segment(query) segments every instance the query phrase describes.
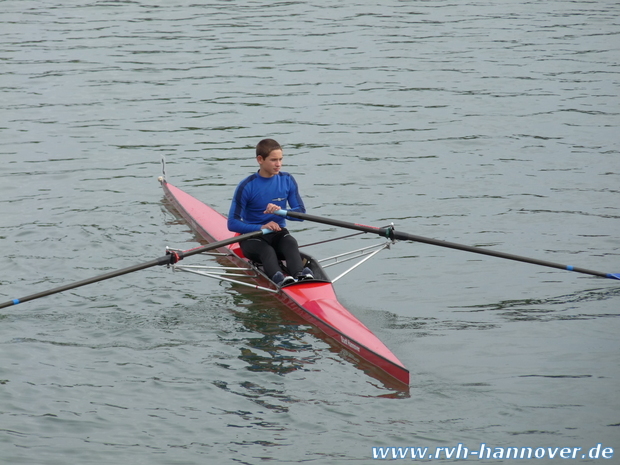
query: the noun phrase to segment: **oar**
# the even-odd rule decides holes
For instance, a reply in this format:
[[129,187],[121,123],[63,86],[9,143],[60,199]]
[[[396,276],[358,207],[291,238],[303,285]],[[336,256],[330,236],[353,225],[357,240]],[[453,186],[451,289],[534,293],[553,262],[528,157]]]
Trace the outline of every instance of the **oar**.
[[486,255],[538,265],[582,273],[607,278],[620,280],[620,273],[608,273],[585,269],[517,255],[505,253],[487,249],[434,239],[396,231],[393,227],[381,228],[340,221],[293,211],[279,210],[276,214],[304,220],[376,234],[383,237],[393,240],[413,241]]
[[3,308],[58,293],[68,290],[105,280],[155,266],[173,264],[186,257],[219,248],[265,234],[272,232],[269,230],[259,230],[234,237],[185,251],[177,252],[170,252],[164,256],[150,261],[125,268],[76,282],[61,286],[56,288],[9,301],[0,304],[0,308]]

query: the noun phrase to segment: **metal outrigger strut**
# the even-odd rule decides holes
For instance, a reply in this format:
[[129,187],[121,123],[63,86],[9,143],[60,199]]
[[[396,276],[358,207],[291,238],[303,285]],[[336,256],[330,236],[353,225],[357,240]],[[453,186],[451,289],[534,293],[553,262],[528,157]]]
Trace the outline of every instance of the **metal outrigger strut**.
[[365,262],[386,248],[391,248],[392,242],[390,239],[386,242],[369,246],[322,259],[318,260],[324,269],[342,263],[360,258],[362,259],[330,281],[333,283],[341,278]]
[[[215,279],[219,281],[225,281],[273,293],[277,293],[278,289],[270,288],[235,279],[236,278],[256,278],[259,276],[255,269],[250,266],[244,267],[204,266],[206,265],[181,265],[175,264],[170,267],[175,271],[179,271],[188,272]],[[219,253],[204,253],[203,255],[218,257],[227,257],[231,254]],[[245,270],[245,273],[239,272]]]
[[[243,281],[239,278],[258,278],[259,274],[256,269],[251,266],[243,267],[236,267],[175,264],[170,266],[175,271],[183,271],[211,278],[261,290],[276,294],[280,290]],[[350,261],[360,259],[357,262],[330,281],[333,283],[340,279],[370,259],[383,250],[390,248],[396,241],[388,239],[384,242],[365,247],[318,260],[323,269]],[[200,255],[206,255],[214,257],[229,257],[230,254],[222,253],[206,252]],[[315,245],[366,233],[360,233],[352,235],[328,240],[307,245]],[[168,250],[175,251],[173,248]]]

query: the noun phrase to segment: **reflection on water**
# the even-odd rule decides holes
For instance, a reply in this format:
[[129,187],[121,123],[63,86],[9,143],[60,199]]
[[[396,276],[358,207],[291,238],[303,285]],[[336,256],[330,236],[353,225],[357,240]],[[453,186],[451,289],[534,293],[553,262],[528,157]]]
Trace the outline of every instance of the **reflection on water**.
[[[350,363],[378,381],[382,389],[394,390],[394,396],[408,395],[408,388],[400,383],[395,382],[375,367],[344,349],[341,344],[328,337],[320,330],[310,325],[271,296],[257,290],[249,289],[233,284],[230,293],[236,305],[230,311],[246,330],[252,331],[252,335],[245,339],[239,358],[246,362],[250,371],[269,372],[284,375],[298,371],[318,371],[313,365],[333,352],[345,363]],[[381,396],[388,397],[392,394],[383,393]],[[235,341],[239,343],[237,333]],[[262,335],[256,338],[256,334]]]
[[469,321],[452,319],[447,317],[409,317],[386,312],[383,316],[386,328],[397,330],[406,331],[413,337],[437,336],[446,331],[479,330],[487,330],[496,328],[499,325],[485,321]]
[[[246,398],[262,407],[275,411],[277,413],[284,413],[288,411],[288,405],[280,405],[299,401],[286,394],[285,389],[270,389],[262,387],[254,383],[248,382],[241,382],[237,387],[232,387],[225,381],[214,381],[213,384],[223,390]],[[258,425],[262,427],[271,427],[275,425],[269,424],[261,420]]]
[[620,313],[584,313],[579,310],[584,302],[591,302],[604,301],[620,297],[620,287],[607,287],[580,291],[570,294],[540,299],[525,299],[505,301],[492,304],[479,305],[466,307],[465,312],[496,312],[500,316],[509,321],[540,321],[563,320],[583,320],[619,317]]
[[270,303],[257,295],[252,296],[241,294],[244,298],[242,302],[237,301],[237,307],[231,311],[235,318],[246,328],[254,334],[245,341],[245,347],[241,348],[241,354],[239,358],[247,363],[250,371],[264,371],[283,375],[298,370],[309,370],[321,354],[314,349],[309,337],[306,324],[300,321],[294,321],[286,310],[274,306],[273,298]]

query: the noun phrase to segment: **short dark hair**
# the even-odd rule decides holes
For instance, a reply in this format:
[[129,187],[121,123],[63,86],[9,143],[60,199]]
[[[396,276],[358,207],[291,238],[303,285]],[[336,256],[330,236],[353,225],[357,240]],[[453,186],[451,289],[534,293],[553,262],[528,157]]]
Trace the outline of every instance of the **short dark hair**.
[[263,139],[257,144],[256,149],[256,157],[260,156],[265,160],[273,150],[282,150],[282,148],[278,142],[272,139]]

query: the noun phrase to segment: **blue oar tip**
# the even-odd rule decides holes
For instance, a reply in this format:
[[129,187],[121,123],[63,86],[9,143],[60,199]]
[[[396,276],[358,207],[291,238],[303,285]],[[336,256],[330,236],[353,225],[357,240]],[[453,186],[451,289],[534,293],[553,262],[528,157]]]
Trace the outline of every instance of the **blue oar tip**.
[[569,271],[574,271],[574,267],[570,265],[568,265],[567,267],[566,265],[566,269]]
[[615,279],[620,280],[620,273],[617,273],[613,274],[611,273],[606,276],[611,279]]
[[282,209],[280,210],[279,210],[273,213],[280,216],[285,216],[287,215],[287,211]]
[[14,305],[16,305],[20,303],[20,300],[18,299],[13,299],[13,301],[12,301]]

